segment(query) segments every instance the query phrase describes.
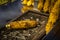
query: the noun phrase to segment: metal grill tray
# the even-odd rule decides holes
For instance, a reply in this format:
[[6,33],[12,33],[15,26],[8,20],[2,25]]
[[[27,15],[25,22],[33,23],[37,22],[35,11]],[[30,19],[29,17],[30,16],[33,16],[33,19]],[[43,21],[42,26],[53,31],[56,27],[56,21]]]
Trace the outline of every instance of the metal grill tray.
[[42,38],[45,34],[45,25],[47,21],[49,15],[42,13],[38,11],[32,10],[34,11],[30,10],[26,12],[22,15],[20,16],[19,16],[14,19],[12,19],[12,20],[7,23],[9,23],[13,21],[19,20],[30,19],[39,20],[40,24],[41,25],[37,25],[37,27],[28,29],[21,29],[15,30],[11,29],[9,30],[5,28],[1,28],[0,31],[0,40],[37,40]]

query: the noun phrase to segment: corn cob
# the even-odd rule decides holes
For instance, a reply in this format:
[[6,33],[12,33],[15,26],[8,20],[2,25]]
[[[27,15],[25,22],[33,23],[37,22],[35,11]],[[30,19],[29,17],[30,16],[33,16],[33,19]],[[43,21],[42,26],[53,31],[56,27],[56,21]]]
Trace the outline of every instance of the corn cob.
[[30,0],[27,2],[27,6],[34,6],[34,0]]
[[27,4],[28,0],[23,0],[22,4],[25,4],[23,5]]
[[58,0],[55,4],[53,8],[50,13],[50,14],[47,25],[46,26],[46,34],[48,34],[53,27],[54,24],[58,18],[60,9],[60,0]]
[[50,4],[50,1],[52,0],[46,0],[44,4],[43,10],[44,12],[48,12]]
[[54,6],[54,5],[57,0],[51,0],[50,7],[49,8],[49,12],[51,12],[51,10]]
[[33,7],[31,6],[23,5],[22,9],[21,10],[22,13],[24,13],[29,10],[33,10]]
[[26,12],[28,9],[28,7],[24,5],[21,10],[22,13]]
[[37,9],[41,11],[43,8],[44,0],[39,0],[37,8],[39,8]]
[[10,23],[6,25],[6,28],[11,29],[18,29],[29,28],[36,27],[37,23],[36,21],[32,20],[23,20],[19,21],[15,21]]

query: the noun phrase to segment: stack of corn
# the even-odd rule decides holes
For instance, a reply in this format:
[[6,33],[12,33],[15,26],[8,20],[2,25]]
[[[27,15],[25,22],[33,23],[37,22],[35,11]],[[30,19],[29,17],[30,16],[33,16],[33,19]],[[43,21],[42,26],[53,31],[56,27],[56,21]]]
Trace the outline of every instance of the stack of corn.
[[33,9],[34,4],[34,0],[28,0],[30,1],[26,0],[23,0],[22,5],[23,3],[23,6],[21,10],[22,12],[23,13],[30,9]]
[[[58,18],[60,9],[60,0],[45,0],[45,1],[39,2],[38,4],[38,8],[40,11],[43,7],[43,11],[45,12],[49,12],[50,15],[48,21],[46,25],[46,34],[48,34],[53,27],[54,24]],[[44,2],[44,4],[42,3]],[[42,0],[40,0],[40,1],[41,1]],[[40,5],[39,6],[39,4],[40,4]]]
[[[52,29],[54,24],[58,18],[60,9],[60,0],[43,0],[43,1],[39,0],[38,9],[39,11],[40,9],[41,11],[42,7],[44,12],[49,12],[50,14],[48,21],[46,25],[46,34],[48,34],[51,29]],[[40,3],[40,1],[41,1],[41,2]],[[44,5],[43,3],[44,2]],[[40,4],[40,5],[39,6],[39,4]]]
[[48,34],[51,29],[52,29],[54,24],[58,18],[60,9],[60,0],[56,1],[56,2],[51,11],[50,14],[47,25],[46,26],[46,34]]

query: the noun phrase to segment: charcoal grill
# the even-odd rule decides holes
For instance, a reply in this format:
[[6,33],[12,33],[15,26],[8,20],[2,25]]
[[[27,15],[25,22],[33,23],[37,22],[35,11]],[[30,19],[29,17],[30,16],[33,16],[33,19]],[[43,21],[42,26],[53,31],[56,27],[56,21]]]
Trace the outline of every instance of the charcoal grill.
[[13,21],[19,20],[30,19],[39,20],[39,22],[40,24],[36,26],[38,27],[26,29],[16,29],[18,30],[12,29],[8,29],[4,27],[0,29],[0,40],[37,40],[42,39],[45,34],[45,27],[47,20],[49,16],[49,15],[35,10],[29,10],[23,14],[22,15],[15,18],[9,21],[8,22],[7,24]]

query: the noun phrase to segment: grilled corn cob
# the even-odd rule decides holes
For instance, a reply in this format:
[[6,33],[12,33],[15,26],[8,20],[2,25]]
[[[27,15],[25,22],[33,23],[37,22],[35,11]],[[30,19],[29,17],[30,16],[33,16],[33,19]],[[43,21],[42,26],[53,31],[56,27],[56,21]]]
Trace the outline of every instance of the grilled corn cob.
[[35,0],[31,0],[27,1],[29,0],[25,0],[21,3],[26,5],[23,5],[22,10],[21,8],[22,13],[26,12],[28,10],[33,9],[34,1]]
[[11,0],[11,2],[17,1],[15,0]]
[[30,0],[27,2],[27,6],[34,6],[34,0]]
[[25,5],[24,5],[21,10],[22,13],[26,12],[28,9],[29,8]]
[[46,34],[48,34],[53,27],[54,24],[58,18],[60,9],[60,0],[58,0],[55,4],[52,10],[51,11],[48,21],[47,25],[46,26]]
[[15,2],[16,0],[0,0],[0,5],[9,3],[9,1],[11,2]]
[[25,28],[29,28],[36,27],[37,23],[36,21],[32,20],[22,20],[20,21],[15,21],[10,23],[6,25],[6,28],[13,29],[18,29],[21,28],[19,29]]
[[23,0],[22,4],[27,4],[28,0]]
[[57,0],[51,0],[50,7],[49,8],[49,12],[51,12],[51,10],[54,6],[54,4],[55,4]]
[[21,10],[22,13],[24,13],[29,10],[33,10],[33,7],[31,6],[28,7],[27,5],[24,5]]
[[50,4],[50,1],[52,0],[46,0],[44,4],[43,10],[44,12],[48,12]]
[[41,11],[43,8],[44,0],[39,0],[37,8],[39,8],[37,9]]

